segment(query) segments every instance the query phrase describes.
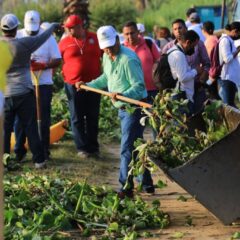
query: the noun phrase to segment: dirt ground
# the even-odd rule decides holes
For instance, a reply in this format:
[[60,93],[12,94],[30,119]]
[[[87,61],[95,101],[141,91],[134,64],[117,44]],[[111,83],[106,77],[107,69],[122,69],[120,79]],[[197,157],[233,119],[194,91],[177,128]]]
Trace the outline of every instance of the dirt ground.
[[[176,239],[173,234],[181,234],[184,236],[180,239],[189,240],[229,240],[235,232],[240,231],[240,226],[239,224],[232,226],[225,226],[206,209],[178,185],[167,178],[161,170],[160,170],[153,175],[155,183],[160,179],[168,185],[162,189],[156,189],[156,193],[153,195],[140,194],[145,200],[150,202],[156,199],[159,199],[161,203],[161,209],[165,212],[169,213],[171,221],[169,228],[162,230],[155,230],[151,231],[154,235],[153,239]],[[102,157],[99,159],[90,158],[81,160],[77,159],[73,144],[71,141],[66,147],[66,142],[64,142],[62,147],[58,145],[52,152],[53,154],[53,159],[58,158],[58,160],[53,160],[51,168],[56,168],[60,170],[64,167],[64,174],[72,177],[81,178],[87,177],[89,183],[96,185],[101,184],[107,185],[117,190],[119,187],[118,181],[119,161],[119,143],[115,143],[101,144],[101,153]],[[69,161],[61,160],[61,151],[66,151],[66,148],[69,148]],[[187,200],[186,202],[178,200],[179,196],[184,196]],[[188,218],[192,219],[192,226],[187,226],[187,220]]]

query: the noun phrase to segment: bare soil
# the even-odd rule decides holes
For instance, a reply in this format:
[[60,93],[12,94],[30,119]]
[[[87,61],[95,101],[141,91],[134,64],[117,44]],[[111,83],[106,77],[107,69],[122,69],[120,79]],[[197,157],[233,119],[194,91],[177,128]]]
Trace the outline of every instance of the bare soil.
[[[153,195],[140,194],[145,200],[150,202],[156,199],[160,200],[162,210],[170,215],[171,225],[166,229],[160,230],[152,230],[154,237],[150,239],[176,239],[173,234],[182,233],[183,237],[180,239],[189,240],[229,240],[235,232],[240,232],[240,225],[225,226],[206,209],[183,189],[178,185],[167,178],[163,172],[160,170],[153,174],[155,184],[160,179],[168,185],[162,189],[156,189],[156,193]],[[120,144],[113,142],[106,144],[101,144],[101,158],[95,158],[81,159],[77,158],[73,143],[72,141],[65,141],[53,147],[52,154],[53,158],[47,171],[59,170],[67,177],[75,178],[79,180],[83,179],[87,177],[87,181],[91,184],[97,185],[97,184],[110,186],[117,191],[119,187],[118,179],[119,165],[119,150]],[[184,196],[187,200],[186,202],[178,200],[179,196]],[[188,218],[192,219],[192,225],[188,227],[187,222]],[[66,160],[66,152],[69,160]]]

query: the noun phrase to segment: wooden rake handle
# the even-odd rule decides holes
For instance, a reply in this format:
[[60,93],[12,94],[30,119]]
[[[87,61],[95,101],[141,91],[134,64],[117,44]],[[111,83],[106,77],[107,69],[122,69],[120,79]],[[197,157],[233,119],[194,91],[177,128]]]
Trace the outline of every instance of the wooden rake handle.
[[[126,97],[120,95],[116,95],[116,98],[119,100],[132,104],[140,106],[144,108],[152,108],[152,105],[145,102],[140,101],[136,100]],[[81,85],[81,87],[80,88],[85,90],[90,91],[101,94],[102,95],[108,96],[110,97],[112,96],[111,93],[103,90],[93,88],[85,85]]]

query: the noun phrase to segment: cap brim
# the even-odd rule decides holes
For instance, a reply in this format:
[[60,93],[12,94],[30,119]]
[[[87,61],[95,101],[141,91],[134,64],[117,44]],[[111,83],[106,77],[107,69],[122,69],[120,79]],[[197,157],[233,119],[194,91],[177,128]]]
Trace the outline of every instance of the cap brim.
[[114,46],[116,42],[116,37],[112,38],[114,39],[109,39],[105,41],[99,41],[99,45],[100,49],[102,49]]
[[40,26],[40,25],[36,23],[37,24],[30,23],[32,24],[25,24],[25,30],[28,31],[32,32],[37,31],[39,30]]

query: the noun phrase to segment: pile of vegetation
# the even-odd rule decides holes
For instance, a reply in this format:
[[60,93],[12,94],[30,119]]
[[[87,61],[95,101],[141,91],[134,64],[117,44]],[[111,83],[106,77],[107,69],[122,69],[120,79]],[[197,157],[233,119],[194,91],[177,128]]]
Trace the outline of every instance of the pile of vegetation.
[[169,224],[169,216],[160,210],[160,202],[156,199],[150,206],[137,196],[134,201],[127,198],[121,200],[115,192],[102,186],[90,186],[85,181],[81,183],[59,178],[55,175],[54,179],[46,176],[36,176],[29,172],[18,176],[5,176],[4,182],[5,208],[4,217],[5,221],[4,236],[6,240],[22,239],[27,240],[34,239],[43,240],[72,239],[79,239],[79,237],[87,237],[91,235],[97,235],[99,239],[116,239],[133,240],[140,236],[145,236],[149,234],[142,229],[153,228],[166,228]]
[[[153,141],[148,141],[140,140],[136,142],[137,161],[132,161],[131,166],[131,173],[135,175],[143,173],[145,167],[154,171],[154,162],[161,162],[165,168],[173,168],[179,166],[192,159],[205,149],[225,136],[229,132],[227,123],[221,113],[222,107],[221,101],[210,102],[205,106],[204,111],[198,114],[194,117],[187,118],[186,114],[188,110],[187,105],[189,100],[173,100],[170,92],[164,92],[158,94],[155,99],[153,107],[151,111],[144,109],[146,116],[141,119],[142,124],[144,124],[148,121],[151,127],[157,132],[157,138]],[[192,124],[197,121],[201,128],[193,128]]]

